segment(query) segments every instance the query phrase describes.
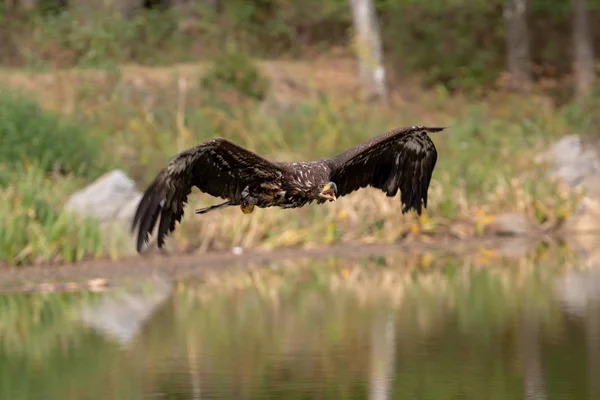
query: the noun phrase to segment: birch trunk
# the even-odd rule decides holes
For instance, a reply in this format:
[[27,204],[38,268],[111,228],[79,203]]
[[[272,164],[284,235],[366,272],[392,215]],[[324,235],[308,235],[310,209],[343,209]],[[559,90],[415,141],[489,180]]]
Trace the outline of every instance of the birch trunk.
[[575,96],[578,103],[584,103],[589,97],[592,91],[595,80],[595,67],[593,47],[590,35],[586,0],[573,0],[573,27],[574,59],[573,66],[575,78]]
[[527,0],[506,0],[504,11],[506,45],[507,49],[507,66],[510,77],[509,86],[514,89],[521,89],[530,84],[532,79],[529,37],[526,18],[527,12]]
[[359,64],[359,75],[362,80],[369,85],[369,89],[374,96],[380,99],[387,99],[387,91],[380,33],[374,7],[372,0],[350,0],[350,5],[352,12],[354,31],[354,42]]

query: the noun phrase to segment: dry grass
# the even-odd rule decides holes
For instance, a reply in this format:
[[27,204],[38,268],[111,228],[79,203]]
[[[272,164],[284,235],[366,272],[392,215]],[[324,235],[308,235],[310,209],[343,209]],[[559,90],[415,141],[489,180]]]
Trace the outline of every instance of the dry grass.
[[[151,68],[127,66],[110,71],[71,70],[47,74],[33,74],[5,71],[0,75],[0,82],[33,94],[46,109],[60,112],[83,123],[98,136],[104,137],[109,155],[144,187],[175,153],[211,137],[223,136],[273,159],[300,160],[328,157],[386,130],[403,125],[448,125],[451,129],[433,137],[440,155],[430,190],[429,208],[420,218],[413,214],[401,215],[397,198],[392,200],[372,189],[361,190],[333,204],[315,205],[298,210],[260,209],[247,217],[235,208],[200,216],[194,215],[190,210],[215,202],[195,191],[182,224],[167,243],[175,251],[205,251],[229,249],[236,246],[266,250],[283,247],[307,247],[350,242],[371,243],[403,240],[432,240],[440,234],[462,238],[482,235],[497,214],[509,211],[520,212],[545,229],[555,226],[571,213],[577,197],[545,178],[545,171],[532,160],[555,138],[573,129],[574,119],[585,129],[586,120],[573,118],[572,111],[557,109],[542,97],[523,97],[498,93],[483,101],[472,101],[460,95],[450,97],[443,89],[422,90],[413,82],[400,82],[387,105],[370,104],[364,101],[354,74],[355,63],[342,59],[307,62],[261,62],[261,69],[271,81],[271,90],[264,102],[258,103],[239,96],[234,92],[205,93],[198,85],[204,65],[183,65],[171,68]],[[107,236],[103,254],[115,257],[134,249],[122,233]]]

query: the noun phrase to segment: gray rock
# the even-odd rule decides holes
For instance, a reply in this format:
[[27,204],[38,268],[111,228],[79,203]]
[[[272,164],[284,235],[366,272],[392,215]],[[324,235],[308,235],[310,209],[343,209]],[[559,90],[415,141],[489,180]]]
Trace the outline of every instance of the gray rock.
[[556,143],[545,153],[538,157],[535,161],[548,163],[550,167],[548,174],[552,177],[557,178],[567,184],[570,188],[578,190],[584,194],[574,214],[567,219],[564,227],[565,231],[575,233],[598,233],[600,226],[600,142],[589,138],[584,138],[577,135],[570,135],[563,138]]
[[549,174],[552,177],[557,178],[565,182],[571,187],[576,187],[585,179],[590,176],[600,172],[600,155],[596,146],[586,141],[577,135],[569,135],[561,139],[552,146],[547,152],[536,158],[536,161],[549,163],[551,167]]
[[103,222],[107,222],[121,220],[130,220],[141,197],[141,193],[137,190],[134,182],[121,170],[113,170],[99,178],[90,185],[83,189],[73,194],[66,203],[65,209],[85,217],[91,217]]
[[504,213],[506,214],[501,214],[495,217],[493,221],[487,225],[485,229],[488,233],[492,233],[496,235],[527,235],[533,231],[533,226],[530,222],[524,215],[517,213]]

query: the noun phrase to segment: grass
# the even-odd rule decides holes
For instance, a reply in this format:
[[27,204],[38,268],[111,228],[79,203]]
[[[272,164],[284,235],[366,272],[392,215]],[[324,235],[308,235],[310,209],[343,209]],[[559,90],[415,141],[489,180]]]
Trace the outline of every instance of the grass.
[[[450,125],[449,131],[433,136],[440,156],[430,188],[429,209],[420,217],[400,214],[398,198],[390,199],[372,189],[361,190],[335,203],[295,210],[263,209],[242,218],[239,209],[228,209],[199,217],[188,212],[192,209],[215,201],[194,191],[186,216],[167,244],[177,252],[227,250],[234,246],[264,250],[294,246],[308,247],[351,242],[393,242],[404,239],[425,240],[439,234],[465,237],[482,235],[496,214],[511,211],[520,212],[541,225],[554,226],[570,214],[577,197],[546,178],[544,169],[534,163],[534,157],[559,136],[573,131],[588,132],[595,116],[570,107],[555,108],[540,97],[497,93],[483,100],[451,95],[440,89],[425,91],[406,81],[402,93],[393,93],[389,106],[362,102],[352,62],[318,60],[314,62],[262,62],[259,67],[270,83],[266,99],[260,102],[229,88],[206,90],[201,85],[206,65],[185,65],[166,69],[129,66],[108,70],[75,70],[44,74],[2,73],[0,81],[36,96],[43,109],[79,121],[91,135],[101,138],[104,154],[111,156],[143,189],[174,154],[205,139],[221,135],[277,161],[326,158],[390,128],[405,125]],[[19,172],[0,169],[8,184],[0,189],[2,235],[0,239],[0,259],[12,265],[82,260],[86,257],[117,257],[133,250],[125,246],[116,247],[111,235],[101,235],[99,227],[64,214],[61,209],[68,196],[91,179],[72,174],[62,175],[44,173],[32,166]],[[36,206],[42,202],[52,217],[39,218]]]
[[49,262],[75,262],[91,256],[103,256],[103,243],[100,230],[95,221],[87,221],[60,210],[66,196],[76,190],[83,184],[83,180],[72,177],[48,176],[40,167],[28,166],[17,170],[0,167],[0,175],[9,184],[3,188],[0,184],[0,215],[2,219],[0,234],[0,253],[2,261],[15,265]]

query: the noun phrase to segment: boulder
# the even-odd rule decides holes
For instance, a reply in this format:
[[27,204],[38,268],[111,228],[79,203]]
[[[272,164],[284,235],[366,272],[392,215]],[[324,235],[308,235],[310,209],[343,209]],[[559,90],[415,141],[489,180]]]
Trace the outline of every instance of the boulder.
[[537,162],[547,162],[550,166],[549,176],[563,180],[570,187],[577,187],[588,177],[600,172],[600,154],[597,144],[590,140],[584,139],[577,135],[569,135],[561,139],[557,142],[546,152],[536,159]]
[[546,152],[537,158],[537,162],[546,162],[549,166],[549,176],[560,180],[571,188],[579,191],[584,195],[575,212],[565,223],[564,228],[566,232],[577,233],[599,233],[600,227],[600,141],[575,135],[569,135],[559,140]]
[[134,182],[123,171],[116,169],[102,176],[88,186],[72,195],[65,205],[65,209],[82,216],[94,218],[103,223],[117,221],[130,221],[134,213],[142,194],[137,190]]

